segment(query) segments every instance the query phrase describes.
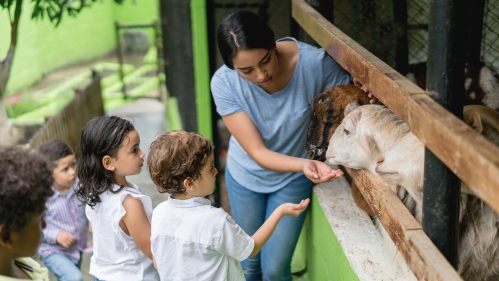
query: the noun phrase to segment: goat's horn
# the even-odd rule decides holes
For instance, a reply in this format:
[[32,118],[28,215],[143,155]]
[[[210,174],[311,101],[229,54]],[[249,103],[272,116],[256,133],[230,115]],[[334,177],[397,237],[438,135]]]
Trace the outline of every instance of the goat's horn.
[[479,113],[479,114],[481,118],[482,124],[485,124],[493,128],[497,131],[499,132],[499,112],[491,108],[485,106],[479,105],[468,105],[464,107],[465,112],[467,110],[474,110]]

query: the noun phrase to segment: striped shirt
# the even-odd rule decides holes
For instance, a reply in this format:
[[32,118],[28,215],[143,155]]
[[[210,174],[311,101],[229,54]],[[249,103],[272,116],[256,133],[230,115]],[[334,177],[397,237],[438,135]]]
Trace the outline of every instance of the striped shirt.
[[[77,198],[75,193],[77,185],[76,182],[69,191],[63,194],[59,193],[53,186],[54,195],[48,199],[44,216],[47,226],[43,231],[44,238],[38,252],[42,258],[55,253],[62,254],[70,258],[76,265],[80,259],[80,252],[86,248],[87,242],[87,232],[88,222],[85,213],[85,207]],[[57,243],[56,239],[60,231],[65,231],[75,236],[76,242],[67,249]]]

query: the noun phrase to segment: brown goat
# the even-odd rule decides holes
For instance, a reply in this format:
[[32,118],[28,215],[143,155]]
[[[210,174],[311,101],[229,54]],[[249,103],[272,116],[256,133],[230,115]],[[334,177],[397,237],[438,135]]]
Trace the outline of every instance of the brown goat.
[[[360,105],[369,104],[369,99],[364,92],[352,84],[332,87],[315,96],[312,102],[313,115],[308,129],[307,138],[307,152],[308,158],[321,161],[325,161],[325,154],[330,139],[335,130],[343,120],[344,115]],[[483,128],[482,123],[492,126],[496,117],[497,112],[488,109],[484,106],[472,105],[464,107],[464,121],[479,133],[483,134],[488,139],[497,144],[499,141],[494,139],[499,137],[493,134],[490,129],[482,132]],[[357,206],[368,214],[372,219],[375,215],[365,200],[362,194],[353,181],[351,186],[353,198]],[[410,199],[404,191],[400,191],[398,195],[410,209]],[[499,128],[495,128],[499,132]]]
[[325,156],[329,141],[332,135],[345,116],[345,111],[349,112],[360,105],[369,104],[369,99],[366,93],[361,90],[357,87],[351,84],[330,87],[313,98],[311,107],[313,112],[313,115],[308,129],[306,146],[308,158],[321,161],[325,161]]

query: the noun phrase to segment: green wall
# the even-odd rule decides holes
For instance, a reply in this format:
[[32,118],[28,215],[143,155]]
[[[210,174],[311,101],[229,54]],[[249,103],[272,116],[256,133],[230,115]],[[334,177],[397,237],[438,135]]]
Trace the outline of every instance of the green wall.
[[[80,14],[75,18],[65,15],[57,29],[48,19],[40,20],[31,20],[32,5],[31,1],[25,0],[24,2],[22,18],[20,23],[18,43],[8,87],[8,93],[12,93],[35,82],[51,71],[69,65],[90,60],[106,54],[113,50],[116,44],[115,40],[114,21],[126,23],[149,23],[159,18],[158,0],[125,1],[123,5],[116,4],[111,0],[98,1],[90,7],[84,8]],[[0,10],[0,59],[4,58],[10,42],[10,26],[6,10]],[[153,32],[147,32],[151,36]]]
[[311,205],[309,212],[307,240],[307,272],[310,280],[318,280],[325,281],[329,280],[340,281],[352,281],[359,280],[357,276],[352,269],[327,219],[315,193],[313,193]]

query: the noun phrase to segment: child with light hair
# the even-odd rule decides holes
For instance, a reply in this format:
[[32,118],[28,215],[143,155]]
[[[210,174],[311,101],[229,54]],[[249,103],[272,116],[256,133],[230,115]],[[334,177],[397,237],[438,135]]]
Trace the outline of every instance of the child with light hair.
[[253,236],[247,235],[223,209],[212,207],[209,200],[203,197],[213,194],[217,170],[214,166],[213,148],[208,139],[199,134],[182,131],[171,131],[158,137],[151,145],[147,162],[149,173],[159,192],[170,194],[168,200],[160,204],[154,209],[151,224],[151,248],[161,280],[245,280],[240,262],[248,257],[257,255],[270,237],[281,218],[287,215],[297,217],[306,209],[310,201],[309,199],[302,200],[299,204],[285,203],[277,207]]

